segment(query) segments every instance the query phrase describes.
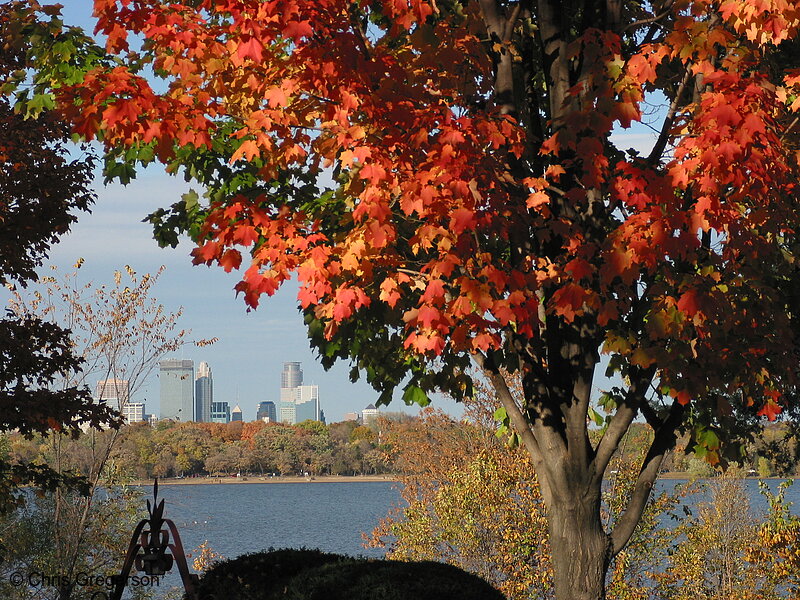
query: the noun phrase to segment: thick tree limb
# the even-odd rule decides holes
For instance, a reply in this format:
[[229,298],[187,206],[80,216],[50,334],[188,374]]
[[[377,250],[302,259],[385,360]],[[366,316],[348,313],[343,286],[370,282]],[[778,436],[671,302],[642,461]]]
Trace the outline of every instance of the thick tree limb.
[[654,440],[643,463],[627,508],[616,523],[611,533],[612,549],[612,555],[619,553],[628,543],[640,520],[644,510],[666,454],[675,447],[677,436],[677,430],[684,418],[686,407],[680,404],[676,400],[670,409],[670,413],[660,429],[656,431]]
[[659,429],[663,424],[663,423],[650,403],[645,400],[640,404],[640,410],[649,426],[650,425],[654,431]]
[[517,2],[507,19],[503,16],[496,0],[480,0],[481,9],[490,40],[501,45],[495,57],[495,80],[494,93],[495,101],[500,108],[502,114],[517,116],[519,112],[514,99],[513,63],[511,54],[503,45],[509,41],[514,29],[514,24],[518,18],[521,10],[521,3]]
[[680,105],[680,100],[691,77],[691,70],[687,68],[671,103],[666,116],[663,122],[659,136],[646,161],[651,165],[655,165],[661,158],[671,135],[672,127],[674,123],[675,116]]
[[478,351],[473,355],[473,359],[489,378],[496,392],[497,397],[509,417],[512,427],[522,441],[534,463],[534,467],[539,477],[539,482],[545,502],[549,505],[552,495],[549,481],[553,474],[546,473],[547,467],[539,443],[532,431],[529,423],[514,399],[505,379],[495,368],[490,368],[486,356]]
[[637,369],[623,400],[603,435],[596,448],[592,476],[599,484],[607,467],[620,442],[641,408],[646,403],[644,398],[651,381],[655,373],[655,368],[651,367],[647,369]]

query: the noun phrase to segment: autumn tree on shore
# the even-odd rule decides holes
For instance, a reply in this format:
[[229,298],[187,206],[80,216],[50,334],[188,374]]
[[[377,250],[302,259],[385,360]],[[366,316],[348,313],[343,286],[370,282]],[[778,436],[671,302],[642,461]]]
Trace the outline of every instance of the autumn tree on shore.
[[[62,274],[52,267],[26,290],[13,292],[9,305],[16,316],[67,327],[70,332],[70,349],[81,361],[81,371],[66,379],[54,380],[52,387],[90,389],[100,385],[114,386],[115,392],[105,392],[106,397],[117,394],[117,401],[110,407],[117,413],[124,413],[128,404],[137,394],[165,354],[176,351],[188,341],[189,332],[177,326],[183,309],[171,312],[155,299],[155,286],[163,270],[139,275],[129,266],[115,273],[108,283],[80,282],[79,277],[83,263],[81,259],[70,273]],[[123,548],[131,525],[132,506],[140,500],[138,493],[119,487],[127,479],[115,468],[114,456],[122,431],[116,428],[106,431],[88,430],[85,452],[76,456],[75,446],[67,437],[55,432],[49,436],[46,462],[57,473],[81,472],[88,485],[80,494],[59,488],[37,505],[38,512],[47,516],[48,552],[37,559],[49,562],[51,571],[65,575],[58,583],[58,600],[68,600],[78,593],[74,586],[75,574],[103,572]],[[195,345],[206,345],[214,340],[198,340]],[[121,537],[119,529],[127,531]]]
[[[26,119],[14,110],[8,97],[0,96],[0,267],[0,285],[13,289],[29,285],[54,244],[68,232],[80,213],[88,211],[95,198],[90,186],[94,161],[82,148],[77,154],[70,140],[69,126],[53,111],[40,109],[37,118]],[[4,311],[0,319],[0,432],[17,431],[24,435],[62,433],[77,436],[82,425],[119,424],[111,411],[92,402],[90,391],[75,380],[83,362],[72,347],[69,330],[36,315]],[[0,513],[6,513],[20,502],[19,488],[28,484],[51,490],[63,484],[85,486],[86,481],[65,470],[61,471],[44,464],[13,464],[0,455]],[[19,37],[13,34],[16,21],[9,5],[0,7],[0,81],[4,81],[14,73],[24,71],[27,65],[27,52]]]
[[[609,561],[630,541],[661,465],[680,431],[690,430],[693,450],[713,463],[736,451],[734,442],[757,416],[776,418],[795,384],[797,359],[794,226],[797,222],[797,158],[792,150],[800,75],[792,68],[800,5],[786,0],[517,0],[197,0],[186,2],[95,0],[95,16],[110,59],[69,63],[75,68],[54,67],[55,46],[40,36],[30,54],[39,66],[33,90],[17,104],[24,113],[43,98],[55,101],[78,135],[105,143],[107,173],[124,179],[134,175],[136,165],[157,160],[204,187],[203,202],[195,195],[150,216],[161,243],[174,243],[183,231],[196,240],[195,262],[245,270],[236,289],[252,309],[293,275],[301,282],[299,298],[313,343],[325,365],[347,359],[389,400],[399,384],[406,402],[425,403],[434,389],[469,395],[468,365],[473,361],[489,373],[507,422],[531,456],[546,507],[557,599],[602,599]],[[609,531],[600,520],[602,480],[621,438],[639,415],[655,432],[627,506]],[[645,101],[659,106],[649,118],[658,138],[646,155],[616,146],[611,131],[642,121]],[[603,395],[604,416],[591,407],[591,393],[602,350],[625,383]],[[514,401],[502,370],[522,373],[524,400]],[[590,419],[606,428],[598,443],[588,439]]]

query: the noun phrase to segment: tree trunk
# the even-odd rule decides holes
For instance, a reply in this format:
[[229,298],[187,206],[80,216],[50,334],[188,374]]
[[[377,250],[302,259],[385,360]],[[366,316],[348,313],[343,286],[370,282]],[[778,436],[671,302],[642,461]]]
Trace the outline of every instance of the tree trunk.
[[554,573],[555,595],[556,600],[605,600],[605,579],[611,557],[611,543],[600,520],[598,494],[596,499],[582,499],[579,494],[572,498],[556,499],[548,513],[552,565]]

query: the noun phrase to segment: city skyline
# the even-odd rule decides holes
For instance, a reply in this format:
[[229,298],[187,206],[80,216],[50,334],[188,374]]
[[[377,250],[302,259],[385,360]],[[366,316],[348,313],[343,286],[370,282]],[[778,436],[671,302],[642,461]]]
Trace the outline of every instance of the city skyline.
[[[303,385],[303,372],[299,361],[284,363],[280,379],[279,402],[256,400],[257,411],[254,418],[245,417],[237,390],[236,403],[232,410],[230,401],[214,401],[214,386],[211,366],[205,361],[200,362],[195,376],[194,361],[190,359],[165,358],[159,361],[159,408],[151,412],[159,419],[200,422],[220,422],[260,420],[264,418],[294,424],[306,420],[326,420],[320,404],[319,385]],[[100,401],[113,401],[114,407],[124,412],[128,420],[144,420],[144,403],[131,402],[127,380],[108,379],[97,382],[95,397]]]
[[[361,418],[365,404],[356,402],[357,409],[353,411],[336,411],[338,418],[327,418],[320,401],[318,385],[304,385],[301,361],[284,362],[279,377],[278,401],[261,399],[264,395],[271,396],[266,385],[261,398],[241,398],[238,390],[234,393],[228,393],[230,400],[215,400],[213,370],[207,361],[200,361],[195,375],[193,359],[162,358],[158,364],[158,406],[144,398],[135,398],[131,396],[127,380],[110,378],[96,381],[94,395],[97,401],[110,402],[114,410],[120,410],[127,421],[138,421],[153,416],[159,419],[201,422],[231,422],[235,406],[241,407],[242,421],[262,420],[262,416],[268,416],[271,421],[296,423],[307,419],[320,420],[331,423],[349,420],[355,415]],[[281,410],[283,402],[292,405],[281,418]],[[373,401],[365,399],[367,409],[376,409]],[[387,407],[393,411],[399,407]]]

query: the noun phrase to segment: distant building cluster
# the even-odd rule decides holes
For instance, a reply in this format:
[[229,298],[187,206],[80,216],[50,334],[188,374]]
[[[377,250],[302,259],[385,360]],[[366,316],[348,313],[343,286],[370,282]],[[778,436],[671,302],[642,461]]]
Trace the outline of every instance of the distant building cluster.
[[286,362],[281,375],[280,404],[277,410],[278,421],[289,424],[295,424],[307,420],[324,421],[324,415],[320,407],[318,385],[303,385],[303,373],[300,367],[302,363],[296,362]]
[[[164,420],[225,423],[244,420],[242,410],[238,403],[231,409],[228,402],[215,400],[212,370],[207,362],[200,362],[195,375],[194,361],[185,359],[164,359],[159,364],[160,400],[160,412],[158,416],[145,412],[145,403],[131,402],[129,382],[122,379],[110,378],[97,382],[95,397],[97,402],[107,403],[113,408],[121,412],[126,422],[135,422]],[[289,424],[296,424],[306,420],[325,421],[325,416],[320,404],[318,385],[304,385],[301,362],[285,362],[281,374],[279,399],[277,403],[273,401],[263,401],[258,404],[256,419],[267,422],[281,422]],[[360,413],[346,413],[343,419],[367,423],[377,417],[379,411],[371,403]]]
[[100,403],[104,403],[121,413],[126,422],[137,422],[146,420],[145,407],[143,403],[130,402],[130,389],[128,380],[113,378],[97,381],[95,393],[95,400]]

